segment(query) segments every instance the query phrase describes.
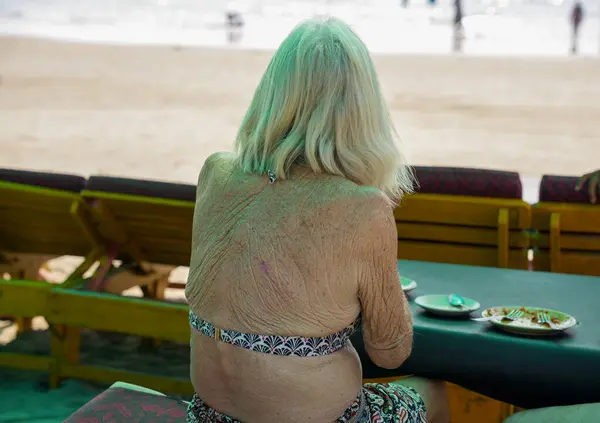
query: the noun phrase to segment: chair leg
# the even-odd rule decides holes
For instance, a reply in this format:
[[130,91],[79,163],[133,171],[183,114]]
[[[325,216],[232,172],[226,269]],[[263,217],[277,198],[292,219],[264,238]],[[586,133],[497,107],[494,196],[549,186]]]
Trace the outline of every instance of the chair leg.
[[140,288],[142,292],[144,298],[150,299],[154,299],[155,295],[155,293],[154,288],[155,288],[154,284],[151,284],[147,285],[141,285]]
[[[151,284],[152,288],[153,299],[159,301],[165,301],[165,292],[168,285],[168,278],[161,278]],[[160,345],[161,341],[160,339],[154,337],[153,343],[153,347],[156,348]]]
[[50,343],[51,349],[51,355],[53,362],[50,369],[49,376],[49,388],[54,389],[59,387],[62,374],[62,367],[64,363],[74,365],[79,364],[80,338],[80,328],[62,325],[52,325],[50,328],[51,339]]
[[168,286],[168,279],[166,278],[161,278],[153,283],[153,298],[158,301],[164,301],[165,299],[165,293],[166,289]]
[[30,317],[23,317],[17,316],[15,320],[17,327],[17,333],[19,334],[32,330],[32,320],[34,320]]
[[65,351],[65,360],[70,364],[79,364],[79,357],[81,342],[81,331],[79,327],[70,327],[70,326],[66,328],[64,345]]
[[503,420],[515,414],[515,406],[511,404],[503,403],[502,402],[501,412],[502,418]]
[[50,353],[52,360],[52,364],[49,373],[49,389],[55,389],[59,387],[60,383],[61,366],[64,360],[64,347],[63,342],[66,329],[65,325],[50,325],[49,329],[50,333]]

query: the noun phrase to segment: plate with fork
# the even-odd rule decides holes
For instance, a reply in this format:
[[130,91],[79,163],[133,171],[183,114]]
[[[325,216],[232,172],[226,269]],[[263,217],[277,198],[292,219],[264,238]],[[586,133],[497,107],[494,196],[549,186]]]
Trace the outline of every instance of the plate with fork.
[[482,313],[482,318],[474,319],[480,321],[488,321],[499,328],[512,333],[524,335],[553,335],[559,333],[576,325],[577,321],[574,317],[560,311],[550,309],[534,307],[514,306],[501,306],[484,309]]

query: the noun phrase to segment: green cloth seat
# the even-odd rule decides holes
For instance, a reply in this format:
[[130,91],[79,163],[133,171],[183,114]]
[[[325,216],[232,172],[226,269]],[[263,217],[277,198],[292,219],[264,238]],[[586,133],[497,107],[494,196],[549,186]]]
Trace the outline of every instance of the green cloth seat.
[[553,407],[536,410],[528,410],[517,413],[502,422],[505,423],[588,423],[600,421],[600,403],[587,404],[559,407]]

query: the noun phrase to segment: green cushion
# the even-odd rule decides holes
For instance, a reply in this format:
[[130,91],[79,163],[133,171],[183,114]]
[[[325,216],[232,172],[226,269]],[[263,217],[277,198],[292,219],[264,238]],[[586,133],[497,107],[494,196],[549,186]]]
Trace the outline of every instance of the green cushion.
[[600,422],[600,403],[587,404],[561,407],[553,407],[536,410],[529,410],[517,413],[503,422],[506,423],[585,423]]

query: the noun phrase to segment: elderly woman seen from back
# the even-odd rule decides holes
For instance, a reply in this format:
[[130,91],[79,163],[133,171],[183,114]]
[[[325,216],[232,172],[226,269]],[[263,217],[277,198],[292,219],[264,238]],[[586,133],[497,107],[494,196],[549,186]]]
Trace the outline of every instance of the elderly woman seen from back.
[[347,25],[336,19],[306,21],[294,29],[276,52],[258,86],[238,134],[235,154],[217,153],[207,158],[199,178],[194,223],[191,265],[186,294],[190,306],[191,340],[191,377],[196,394],[189,407],[188,422],[294,423],[299,422],[448,422],[446,394],[441,383],[413,377],[390,384],[363,384],[360,359],[348,338],[360,323],[366,349],[374,364],[391,369],[399,367],[411,353],[412,317],[400,284],[397,269],[397,236],[392,210],[394,203],[412,189],[412,174],[395,142],[397,138],[381,93],[375,69],[366,47]]

